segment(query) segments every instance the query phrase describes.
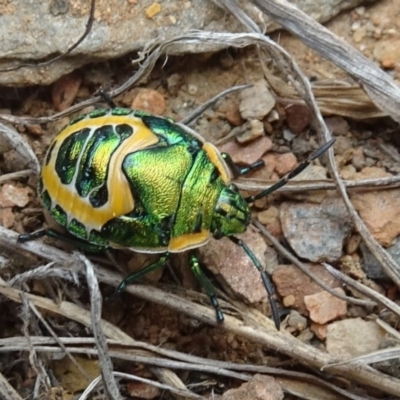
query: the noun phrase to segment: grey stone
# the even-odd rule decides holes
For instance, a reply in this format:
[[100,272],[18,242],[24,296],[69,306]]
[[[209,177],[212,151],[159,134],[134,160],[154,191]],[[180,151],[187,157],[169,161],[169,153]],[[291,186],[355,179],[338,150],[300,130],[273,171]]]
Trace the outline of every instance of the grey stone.
[[343,244],[344,240],[350,232],[351,224],[347,211],[342,201],[336,197],[331,199],[326,199],[320,204],[313,204],[286,202],[281,205],[280,210],[280,215],[283,233],[292,248],[299,257],[315,262],[325,261],[332,262],[336,261],[341,257]]
[[[360,248],[363,256],[362,259],[362,267],[368,278],[373,279],[389,279],[386,273],[382,268],[380,264],[368,249],[365,244],[361,241]],[[393,244],[393,245],[386,249],[387,251],[393,258],[398,265],[400,265],[400,240],[398,236]]]
[[[88,63],[118,57],[141,50],[150,40],[170,38],[185,31],[197,29],[209,31],[241,32],[246,30],[236,18],[217,6],[212,1],[196,0],[181,2],[160,2],[160,12],[151,17],[146,16],[146,11],[155,1],[143,0],[135,2],[111,0],[107,1],[96,1],[94,23],[88,36],[72,52],[53,62],[39,66],[34,65],[63,53],[75,43],[84,33],[89,14],[90,2],[70,2],[63,0],[14,0],[10,2],[1,2],[0,7],[0,55],[0,85],[17,85],[50,84],[62,76]],[[326,21],[343,10],[359,5],[363,0],[349,0],[345,2],[336,0],[292,0],[291,2],[300,6],[303,11],[322,22]],[[239,4],[262,29],[267,26],[269,31],[279,27],[263,14],[261,22],[258,10],[248,0],[240,0]],[[189,50],[199,52],[217,50],[219,46],[202,46]],[[185,52],[184,48],[179,47],[175,51]]]

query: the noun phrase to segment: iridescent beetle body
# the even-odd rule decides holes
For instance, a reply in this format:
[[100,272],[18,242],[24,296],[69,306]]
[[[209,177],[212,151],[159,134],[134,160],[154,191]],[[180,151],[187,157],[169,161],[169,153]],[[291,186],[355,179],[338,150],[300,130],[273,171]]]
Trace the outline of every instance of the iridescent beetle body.
[[[333,140],[329,141],[291,172],[271,187],[253,196],[243,198],[231,181],[231,171],[236,175],[242,175],[264,164],[260,161],[248,167],[237,167],[226,153],[221,154],[214,145],[206,141],[194,131],[184,125],[140,111],[115,107],[110,100],[112,109],[101,109],[75,118],[55,137],[46,155],[41,173],[38,192],[44,205],[56,222],[65,227],[70,235],[63,235],[49,228],[30,234],[20,235],[19,241],[23,242],[47,235],[71,242],[82,248],[100,250],[110,247],[121,247],[140,252],[162,253],[159,260],[124,279],[117,291],[122,290],[130,283],[165,264],[170,254],[196,248],[205,244],[212,238],[226,237],[243,248],[258,270],[268,293],[275,325],[279,328],[279,313],[273,297],[273,287],[260,262],[246,244],[234,235],[244,232],[250,223],[251,213],[249,204],[284,185],[289,179],[299,173],[313,160],[321,155],[333,144]],[[190,256],[190,265],[195,275],[206,291],[216,312],[217,320],[221,322],[224,318],[213,287],[204,274],[196,257]]]
[[211,236],[224,236],[244,232],[250,222],[250,208],[231,183],[230,171],[220,153],[211,143],[205,142],[190,129],[166,119],[127,109],[116,108],[109,110],[97,110],[71,123],[58,134],[49,148],[42,170],[39,191],[43,203],[55,220],[73,235],[92,244],[107,247],[126,247],[136,251],[154,253],[179,252],[205,245]]

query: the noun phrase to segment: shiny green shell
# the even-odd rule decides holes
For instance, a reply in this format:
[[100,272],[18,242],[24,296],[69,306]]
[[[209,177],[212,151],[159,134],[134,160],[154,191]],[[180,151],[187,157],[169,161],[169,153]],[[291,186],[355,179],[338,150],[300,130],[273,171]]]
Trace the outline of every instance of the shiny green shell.
[[219,151],[189,128],[168,119],[125,108],[115,108],[107,110],[102,109],[77,117],[55,137],[44,160],[39,187],[39,193],[45,207],[56,221],[74,236],[99,247],[125,247],[142,252],[180,252],[203,245],[213,236],[217,238],[244,232],[249,224],[250,211],[246,202],[230,182],[230,171]]

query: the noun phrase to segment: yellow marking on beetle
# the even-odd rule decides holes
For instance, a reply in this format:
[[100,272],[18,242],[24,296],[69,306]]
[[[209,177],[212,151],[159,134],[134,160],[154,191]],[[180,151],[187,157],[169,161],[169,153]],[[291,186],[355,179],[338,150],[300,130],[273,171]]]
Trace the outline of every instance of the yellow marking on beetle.
[[[58,204],[67,214],[69,222],[73,217],[84,224],[88,231],[95,229],[100,231],[104,224],[113,218],[123,215],[133,210],[135,205],[130,186],[122,170],[122,163],[126,155],[158,143],[159,139],[139,118],[128,116],[106,116],[94,119],[83,120],[73,125],[69,126],[56,137],[56,145],[52,152],[52,156],[49,163],[42,168],[42,179],[44,189],[48,191],[50,197],[53,201],[53,205]],[[109,165],[107,180],[108,202],[101,207],[95,208],[90,204],[88,197],[83,198],[78,195],[74,186],[76,175],[69,186],[62,184],[55,170],[55,163],[59,149],[64,139],[75,132],[86,127],[94,129],[102,124],[107,125],[122,124],[123,122],[133,127],[134,132],[117,147],[109,160],[105,160]]]
[[54,140],[58,142],[60,141],[62,142],[69,136],[73,134],[82,129],[87,128],[94,129],[106,125],[114,125],[125,124],[134,126],[139,125],[145,126],[140,118],[136,117],[132,115],[124,115],[120,116],[116,115],[106,115],[99,117],[87,117],[71,125],[67,125],[55,138]]
[[206,230],[202,230],[201,232],[184,234],[176,237],[172,237],[168,247],[168,251],[173,252],[180,252],[199,247],[203,245],[209,241],[210,237],[210,231]]
[[225,184],[229,183],[231,180],[231,174],[229,169],[217,148],[212,144],[208,142],[206,142],[203,146],[204,151],[206,152],[210,160],[220,173],[221,177]]

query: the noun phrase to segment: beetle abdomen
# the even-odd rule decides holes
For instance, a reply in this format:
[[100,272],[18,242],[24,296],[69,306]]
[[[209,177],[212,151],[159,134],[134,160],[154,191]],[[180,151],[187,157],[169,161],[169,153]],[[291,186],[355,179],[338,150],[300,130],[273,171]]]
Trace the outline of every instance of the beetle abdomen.
[[212,217],[221,191],[230,179],[229,170],[217,149],[209,143],[204,143],[187,128],[166,119],[126,109],[99,110],[77,119],[60,132],[51,145],[42,169],[40,193],[43,202],[55,220],[75,236],[95,244],[128,247],[138,251],[155,252],[178,252],[203,245],[209,240]]

